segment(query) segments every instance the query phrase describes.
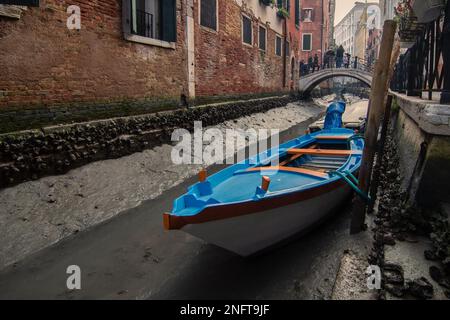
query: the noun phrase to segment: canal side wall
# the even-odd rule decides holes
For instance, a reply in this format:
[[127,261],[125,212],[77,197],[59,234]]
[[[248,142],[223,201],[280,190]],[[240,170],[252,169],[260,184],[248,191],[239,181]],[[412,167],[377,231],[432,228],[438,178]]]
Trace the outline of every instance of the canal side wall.
[[0,189],[28,180],[34,180],[46,175],[60,174],[94,161],[117,158],[170,142],[172,133],[175,128],[193,129],[194,121],[201,121],[204,127],[218,124],[230,120],[284,106],[290,102],[298,100],[296,96],[282,96],[227,103],[220,103],[147,115],[117,118],[67,125],[48,127],[42,129],[17,132],[0,135]]
[[394,134],[398,147],[400,172],[403,179],[403,187],[409,192],[409,198],[421,206],[430,207],[437,207],[442,202],[448,202],[450,195],[450,114],[447,105],[441,105],[436,102],[424,100],[399,94],[395,94],[396,99],[395,106],[398,112],[394,122]]

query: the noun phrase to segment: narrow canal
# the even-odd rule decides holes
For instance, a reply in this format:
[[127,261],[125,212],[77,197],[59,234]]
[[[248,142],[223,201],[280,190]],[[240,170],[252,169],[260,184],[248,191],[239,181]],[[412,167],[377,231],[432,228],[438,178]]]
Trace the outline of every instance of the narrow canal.
[[[281,247],[256,257],[244,259],[231,253],[181,232],[165,232],[161,225],[161,213],[171,208],[173,199],[184,192],[197,178],[190,178],[153,199],[146,201],[137,207],[123,212],[107,222],[80,233],[33,255],[0,273],[0,298],[36,298],[83,299],[92,298],[133,299],[323,299],[330,298],[341,258],[345,250],[369,250],[361,247],[368,243],[366,234],[361,234],[359,241],[349,235],[350,202],[338,209],[329,220],[309,233]],[[82,291],[68,291],[65,286],[67,265],[78,264],[83,272]],[[281,140],[285,141],[304,133],[313,120],[309,120],[298,124],[282,133]],[[208,169],[211,173],[223,167],[215,166]]]

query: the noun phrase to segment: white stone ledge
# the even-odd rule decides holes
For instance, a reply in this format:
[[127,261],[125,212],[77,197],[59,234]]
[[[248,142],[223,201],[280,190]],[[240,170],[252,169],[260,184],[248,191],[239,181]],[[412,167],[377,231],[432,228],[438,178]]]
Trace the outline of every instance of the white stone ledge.
[[391,94],[396,97],[400,109],[408,115],[413,121],[417,123],[420,128],[427,133],[435,135],[439,135],[450,136],[450,105],[441,104],[437,101],[424,100],[418,97],[411,97],[406,95],[391,91]]
[[169,42],[151,38],[125,33],[124,38],[129,41],[148,45],[154,46],[171,49],[176,49],[176,43],[174,42]]

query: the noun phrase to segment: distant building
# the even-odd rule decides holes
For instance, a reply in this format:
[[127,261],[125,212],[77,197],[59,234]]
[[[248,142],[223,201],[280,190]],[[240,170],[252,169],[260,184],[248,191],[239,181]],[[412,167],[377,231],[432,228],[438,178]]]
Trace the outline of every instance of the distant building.
[[378,4],[368,4],[367,8],[363,10],[360,20],[357,25],[356,33],[354,39],[354,56],[364,60],[368,63],[373,63],[378,58],[379,42],[380,44],[379,38],[381,34],[381,16]]
[[[354,6],[350,12],[335,26],[335,36],[336,46],[342,45],[347,53],[351,54],[352,56],[356,56],[356,50],[357,52],[356,43],[359,42],[364,43],[364,33],[367,33],[367,28],[361,25],[360,23],[362,16],[365,11],[366,7],[378,6],[378,3],[369,2],[369,3],[360,2],[356,2]],[[356,34],[359,29],[359,37],[358,37],[360,41],[358,42],[356,38]],[[359,48],[360,54],[364,51]],[[362,27],[365,30],[361,30]]]
[[400,1],[401,0],[380,0],[380,4],[379,2],[381,13],[381,17],[382,23],[387,20],[391,20],[394,18],[395,14],[395,9]]
[[331,46],[330,40],[331,19],[334,19],[334,6],[330,4],[331,0],[301,0],[301,23],[300,27],[301,35],[301,39],[300,60],[308,61],[309,57],[313,58],[317,54],[319,58],[319,63],[322,64],[322,56]]

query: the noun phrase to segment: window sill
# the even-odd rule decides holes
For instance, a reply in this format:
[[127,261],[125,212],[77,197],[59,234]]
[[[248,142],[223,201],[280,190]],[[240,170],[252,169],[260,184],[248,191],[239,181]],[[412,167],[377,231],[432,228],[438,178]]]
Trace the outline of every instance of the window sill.
[[22,11],[27,10],[27,6],[9,5],[0,4],[0,16],[15,19],[20,19],[21,17]]
[[218,34],[218,30],[216,29],[215,29],[201,25],[200,24],[200,29],[206,31],[210,33],[217,34]]
[[137,35],[124,33],[124,36],[127,41],[129,41],[148,45],[160,47],[170,49],[176,49],[176,43],[174,42],[169,42],[161,40],[150,38],[145,37]]
[[253,50],[253,45],[249,44],[245,42],[242,42],[242,43],[245,47],[252,48]]

